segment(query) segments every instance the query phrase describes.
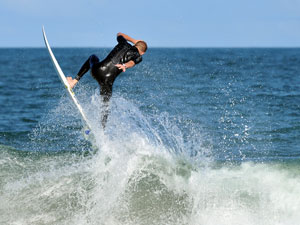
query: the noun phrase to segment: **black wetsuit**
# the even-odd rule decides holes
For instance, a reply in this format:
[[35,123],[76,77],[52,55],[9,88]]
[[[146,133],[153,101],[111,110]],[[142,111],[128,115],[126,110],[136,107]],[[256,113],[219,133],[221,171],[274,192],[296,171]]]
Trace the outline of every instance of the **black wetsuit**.
[[[136,65],[142,61],[142,57],[139,53],[137,48],[129,44],[124,37],[120,35],[117,38],[118,44],[114,48],[104,60],[100,62],[98,57],[95,55],[91,55],[83,65],[79,71],[75,79],[80,80],[83,75],[91,68],[91,74],[98,82],[100,86],[100,94],[103,98],[104,103],[107,103],[112,95],[112,87],[116,77],[123,71],[114,65],[126,63],[132,60]],[[107,109],[102,120],[102,124],[105,126],[108,114]]]

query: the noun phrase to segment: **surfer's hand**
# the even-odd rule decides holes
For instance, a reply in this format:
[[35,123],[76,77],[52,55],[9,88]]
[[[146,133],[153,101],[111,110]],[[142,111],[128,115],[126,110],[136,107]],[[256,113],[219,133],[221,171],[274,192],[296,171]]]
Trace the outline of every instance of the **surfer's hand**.
[[126,71],[126,67],[123,63],[123,65],[121,64],[117,64],[114,66],[118,67],[118,69],[122,70],[124,73]]
[[74,79],[71,78],[73,77],[67,77],[67,80],[71,88],[72,88],[77,84],[78,80]]

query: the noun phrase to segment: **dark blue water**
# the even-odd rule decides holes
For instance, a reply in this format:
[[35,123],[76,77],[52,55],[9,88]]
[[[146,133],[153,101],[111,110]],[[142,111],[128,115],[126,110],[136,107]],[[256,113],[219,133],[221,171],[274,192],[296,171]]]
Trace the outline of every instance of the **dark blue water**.
[[[296,211],[300,209],[298,192],[293,188],[300,187],[300,178],[295,171],[299,170],[300,144],[300,48],[282,49],[229,49],[157,48],[151,49],[144,55],[142,63],[120,75],[115,82],[110,115],[106,134],[100,128],[101,101],[98,97],[99,87],[89,74],[85,75],[74,90],[85,110],[95,126],[95,140],[91,142],[83,137],[80,116],[67,95],[51,63],[46,49],[2,48],[0,52],[0,160],[1,176],[0,195],[4,201],[0,214],[11,210],[8,202],[33,201],[31,209],[15,209],[15,215],[1,220],[6,223],[20,222],[24,224],[63,224],[67,223],[94,224],[101,218],[106,224],[140,224],[237,224],[241,222],[248,224],[296,224],[299,218]],[[104,59],[111,49],[53,48],[54,53],[65,74],[74,77],[87,57],[93,53]],[[107,191],[117,183],[107,183],[107,189],[100,182],[95,182],[105,171],[117,179],[122,169],[126,178],[118,190],[119,197],[116,201]],[[132,161],[139,153],[151,168],[151,172]],[[147,159],[146,155],[155,158],[156,152],[169,152],[155,161]],[[112,207],[109,214],[98,202],[103,201]],[[36,211],[43,216],[31,220],[26,217]],[[95,151],[95,145],[98,150],[95,156],[86,157],[81,153]],[[288,199],[278,207],[269,207],[273,202]],[[67,216],[54,219],[50,215],[57,215],[67,211]],[[161,178],[161,171],[167,171],[171,178]],[[104,166],[107,161],[106,156],[112,160],[109,168]],[[34,189],[41,201],[30,192],[30,188]],[[131,184],[132,176],[136,178],[135,189]],[[51,199],[54,194],[69,196]],[[178,176],[186,180],[177,184]],[[11,188],[16,189],[17,197],[11,192]],[[69,186],[79,182],[79,188]],[[279,212],[285,222],[277,218]],[[185,162],[177,164],[178,157]],[[78,223],[78,214],[84,219]],[[270,176],[267,184],[262,180]],[[204,165],[207,171],[198,170]],[[290,186],[280,186],[289,181]],[[61,200],[64,207],[56,205]],[[143,221],[145,215],[151,219]],[[67,173],[66,178],[58,175]],[[185,167],[188,161],[193,165]],[[94,175],[95,168],[100,174]],[[155,196],[157,189],[161,195]],[[69,162],[71,168],[65,168]],[[175,157],[170,162],[168,157]],[[169,180],[176,179],[175,184]],[[288,210],[289,206],[296,210]],[[229,169],[235,164],[235,169]],[[199,175],[193,177],[193,172]]]
[[[188,122],[194,127],[200,128],[213,149],[214,156],[218,159],[239,159],[243,158],[256,159],[285,159],[296,158],[300,156],[300,87],[299,49],[151,49],[144,58],[144,62],[135,68],[118,77],[114,87],[115,94],[136,103],[142,112],[149,115],[167,113],[169,117],[180,122],[179,126],[184,132]],[[23,144],[29,141],[28,136],[41,121],[45,114],[57,106],[65,91],[62,87],[55,72],[45,49],[0,49],[0,75],[1,73],[0,94],[1,107],[0,138],[1,144],[15,147],[19,150],[23,150]],[[76,75],[82,63],[90,54],[95,53],[102,57],[108,53],[109,49],[55,49],[54,51],[66,75]],[[97,85],[88,73],[81,82],[90,89],[96,89]],[[184,133],[187,138],[191,133]]]

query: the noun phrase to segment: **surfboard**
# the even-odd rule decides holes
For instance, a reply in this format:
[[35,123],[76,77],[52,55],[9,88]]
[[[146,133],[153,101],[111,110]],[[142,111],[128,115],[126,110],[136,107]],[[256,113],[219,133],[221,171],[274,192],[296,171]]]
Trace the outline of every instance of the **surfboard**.
[[83,110],[83,109],[79,103],[79,102],[76,97],[75,94],[69,84],[61,68],[54,55],[48,42],[44,27],[42,29],[44,41],[49,54],[52,62],[57,73],[61,81],[66,89],[68,94],[74,103],[80,114],[82,119],[86,126],[87,127],[84,132],[87,136],[90,133],[91,129],[90,123],[89,122]]

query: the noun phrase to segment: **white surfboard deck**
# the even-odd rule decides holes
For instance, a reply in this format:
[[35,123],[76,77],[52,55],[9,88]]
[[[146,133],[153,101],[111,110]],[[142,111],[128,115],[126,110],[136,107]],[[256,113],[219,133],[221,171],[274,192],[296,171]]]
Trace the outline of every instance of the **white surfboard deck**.
[[44,26],[42,30],[43,31],[43,35],[45,44],[47,48],[52,62],[55,68],[57,73],[63,84],[67,90],[67,92],[71,98],[78,110],[84,122],[88,129],[85,129],[85,134],[87,135],[90,133],[91,129],[91,127],[87,118],[84,112],[75,95],[75,94],[69,84],[63,72],[54,55],[48,42],[45,31]]

